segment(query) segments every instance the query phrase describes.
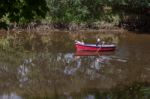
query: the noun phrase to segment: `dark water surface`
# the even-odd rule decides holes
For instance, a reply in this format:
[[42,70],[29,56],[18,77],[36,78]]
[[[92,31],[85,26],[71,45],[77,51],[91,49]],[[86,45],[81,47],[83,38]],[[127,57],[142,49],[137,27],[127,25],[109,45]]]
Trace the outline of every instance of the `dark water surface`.
[[[103,33],[75,33],[57,32],[47,34],[43,36],[33,34],[29,37],[25,34],[20,34],[14,39],[9,39],[8,41],[2,38],[0,44],[1,48],[0,53],[0,99],[150,99],[150,35],[146,34],[125,33],[121,34],[113,33],[115,34]],[[113,52],[102,52],[98,53],[86,52],[82,53],[76,52],[73,44],[75,39],[83,40],[87,42],[95,43],[98,37],[104,40],[108,43],[113,42],[117,44],[117,49]]]

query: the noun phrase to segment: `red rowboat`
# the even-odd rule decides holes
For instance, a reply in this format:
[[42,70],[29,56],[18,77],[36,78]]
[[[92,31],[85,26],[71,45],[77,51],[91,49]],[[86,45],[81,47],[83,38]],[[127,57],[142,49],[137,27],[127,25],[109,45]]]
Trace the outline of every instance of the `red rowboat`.
[[84,44],[84,43],[79,41],[75,41],[75,46],[77,51],[98,51],[96,52],[101,51],[114,51],[116,47],[116,45],[114,44],[101,44],[96,46],[96,44]]

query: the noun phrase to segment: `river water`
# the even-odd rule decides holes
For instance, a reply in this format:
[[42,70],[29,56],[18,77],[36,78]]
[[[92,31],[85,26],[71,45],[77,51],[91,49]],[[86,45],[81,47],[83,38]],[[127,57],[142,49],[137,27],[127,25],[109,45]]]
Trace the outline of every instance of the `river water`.
[[[79,33],[59,32],[52,32],[41,36],[34,33],[33,34],[21,33],[14,36],[8,37],[6,39],[2,38],[0,42],[0,48],[1,46],[0,55],[0,99],[150,99],[150,35],[145,33],[146,34],[128,33],[110,33],[88,32]],[[117,44],[116,50],[112,52],[101,52],[97,53],[93,52],[76,52],[74,45],[74,40],[82,40],[86,43],[95,43],[97,38],[100,38],[108,43],[112,42]]]

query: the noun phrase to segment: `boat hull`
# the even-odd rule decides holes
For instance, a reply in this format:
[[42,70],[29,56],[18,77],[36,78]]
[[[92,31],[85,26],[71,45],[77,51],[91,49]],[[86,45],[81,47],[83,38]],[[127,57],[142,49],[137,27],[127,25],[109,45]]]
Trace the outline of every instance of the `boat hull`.
[[93,46],[86,45],[80,44],[75,44],[76,50],[79,51],[114,51],[116,47],[117,46],[113,45],[109,46],[110,45],[105,46],[101,45],[102,46],[95,46],[97,45]]
[[76,51],[75,54],[75,56],[98,56],[105,55],[105,56],[114,54],[114,52],[112,51],[107,52],[103,52],[89,51]]

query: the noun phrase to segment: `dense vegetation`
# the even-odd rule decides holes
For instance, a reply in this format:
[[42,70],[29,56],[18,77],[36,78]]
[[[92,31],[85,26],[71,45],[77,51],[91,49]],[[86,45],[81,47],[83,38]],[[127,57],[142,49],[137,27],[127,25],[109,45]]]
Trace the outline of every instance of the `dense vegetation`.
[[114,25],[119,25],[126,28],[131,29],[136,29],[142,27],[141,29],[143,30],[147,29],[150,25],[150,0],[0,0],[0,22],[2,27],[5,24],[9,25],[13,23],[23,24],[33,22],[42,22],[51,23],[59,25],[65,25],[71,23],[79,24],[84,23],[88,24],[91,23],[97,22],[98,23],[103,23],[108,22],[106,23],[111,23]]

